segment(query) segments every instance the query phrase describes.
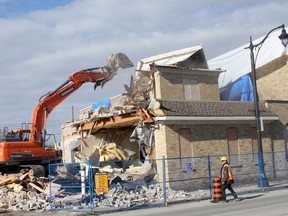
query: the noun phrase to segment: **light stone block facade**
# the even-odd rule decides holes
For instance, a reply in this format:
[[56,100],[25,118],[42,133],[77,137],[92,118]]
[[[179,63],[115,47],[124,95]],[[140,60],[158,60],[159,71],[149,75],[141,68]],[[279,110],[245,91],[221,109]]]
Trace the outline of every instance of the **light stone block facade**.
[[[236,172],[258,173],[258,167],[251,157],[252,149],[252,140],[250,136],[250,124],[231,124],[227,125],[221,124],[204,124],[202,125],[161,125],[158,130],[155,131],[156,149],[156,156],[158,159],[164,156],[166,159],[166,181],[171,183],[166,184],[171,188],[177,190],[195,190],[207,187],[209,184],[209,179],[204,179],[197,181],[180,181],[191,177],[187,173],[182,171],[180,160],[181,156],[179,138],[177,131],[182,128],[189,128],[191,131],[191,141],[193,152],[191,156],[196,159],[191,159],[193,162],[193,166],[196,170],[193,174],[193,178],[200,178],[206,175],[208,178],[208,163],[206,159],[207,156],[216,157],[211,162],[211,171],[213,176],[219,175],[220,164],[219,159],[221,155],[228,155],[228,142],[226,136],[226,129],[229,127],[236,127],[238,131],[238,142],[240,158],[239,164],[234,168]],[[272,152],[272,150],[283,151],[284,144],[283,141],[283,137],[274,135],[272,130],[267,129],[263,134],[262,143],[264,152]],[[271,156],[270,154],[265,156],[266,170],[273,170],[273,165]],[[240,176],[237,180],[248,183],[253,178],[258,179],[254,176]],[[162,172],[162,163],[158,162],[159,179],[163,179]],[[283,160],[281,161],[287,165],[287,161]],[[267,175],[272,178],[272,172]],[[201,157],[203,157],[203,161],[201,163]],[[178,160],[174,158],[179,158]]]
[[[166,180],[172,182],[167,184],[170,188],[175,189],[193,190],[210,184],[208,180],[190,181],[176,181],[186,179],[189,177],[186,172],[181,172],[181,164],[180,160],[169,160],[169,158],[180,158],[181,156],[178,130],[182,128],[189,128],[191,131],[191,142],[193,151],[191,157],[220,156],[229,154],[227,135],[227,128],[237,128],[238,136],[238,144],[240,159],[238,167],[234,168],[236,172],[245,172],[258,173],[258,166],[254,163],[255,159],[251,158],[252,146],[251,128],[255,127],[255,122],[251,122],[232,124],[231,123],[213,124],[208,122],[205,124],[189,125],[161,124],[155,132],[155,144],[156,158],[167,158],[165,170],[166,172]],[[287,62],[287,57],[283,57],[277,61],[263,67],[258,71],[262,75],[257,82],[261,100],[288,100],[288,66],[282,62]],[[271,170],[275,169],[273,165],[275,165],[275,158],[273,157],[275,151],[285,151],[286,149],[283,137],[284,126],[288,118],[288,103],[277,103],[267,102],[267,107],[278,115],[280,121],[265,123],[262,135],[263,152],[268,152],[273,154],[264,155],[266,165],[266,169]],[[160,70],[156,73],[155,80],[155,98],[178,100],[184,100],[184,96],[183,77],[188,77],[180,72],[175,73]],[[218,76],[205,75],[205,74],[198,75],[192,74],[189,78],[199,80],[200,100],[213,101],[220,101],[218,86]],[[195,178],[203,176],[203,173],[208,173],[208,165],[206,162],[202,163],[194,163],[196,170],[193,177]],[[219,160],[215,159],[210,162],[215,164],[211,166],[212,171],[212,175],[219,175]],[[258,177],[252,176],[241,176],[241,181],[245,182]],[[275,171],[267,175],[272,178],[281,175]],[[287,159],[281,155],[281,160],[284,166],[288,166]],[[268,72],[271,68],[276,70],[272,73]],[[161,170],[159,178],[163,178]],[[279,68],[279,60],[282,66]]]
[[220,97],[218,83],[218,73],[214,75],[208,74],[204,72],[195,74],[191,70],[190,73],[192,74],[186,74],[190,71],[183,73],[180,73],[179,70],[171,69],[164,69],[160,68],[155,74],[155,92],[154,94],[155,98],[167,99],[176,100],[185,100],[184,94],[184,90],[183,79],[187,78],[198,81],[199,92],[200,94],[200,100],[213,101],[219,101]]

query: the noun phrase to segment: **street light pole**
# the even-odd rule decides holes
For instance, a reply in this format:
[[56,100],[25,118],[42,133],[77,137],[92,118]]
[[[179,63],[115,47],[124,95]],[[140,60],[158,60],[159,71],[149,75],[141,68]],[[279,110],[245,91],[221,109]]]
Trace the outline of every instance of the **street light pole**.
[[264,167],[263,149],[262,140],[261,127],[261,123],[259,107],[259,100],[257,88],[256,79],[256,70],[254,54],[253,50],[254,46],[252,42],[252,37],[250,37],[250,47],[249,45],[250,51],[251,66],[252,78],[253,88],[254,102],[254,106],[256,125],[257,134],[258,150],[258,160],[259,172],[260,176],[259,178],[260,184],[260,188],[266,187],[270,186],[267,178],[266,175]]
[[256,48],[260,46],[257,53],[259,53],[259,51],[262,45],[271,33],[276,30],[282,28],[282,32],[279,38],[284,46],[286,47],[288,43],[288,35],[286,32],[284,24],[282,25],[277,27],[273,29],[266,35],[262,41],[255,45],[253,43],[251,35],[250,38],[250,43],[249,47],[245,47],[250,49],[250,54],[251,66],[253,89],[254,102],[255,116],[257,133],[258,151],[258,155],[259,177],[259,182],[260,188],[267,187],[270,185],[266,176],[264,165],[263,150],[261,128],[261,123],[259,107],[259,100],[257,88],[256,77],[256,69],[254,53],[254,48]]

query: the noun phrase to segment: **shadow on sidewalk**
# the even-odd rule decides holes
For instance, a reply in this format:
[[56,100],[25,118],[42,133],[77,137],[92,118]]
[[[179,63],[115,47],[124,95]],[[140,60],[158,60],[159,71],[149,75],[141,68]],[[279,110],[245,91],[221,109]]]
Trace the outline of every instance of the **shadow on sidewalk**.
[[257,195],[244,197],[243,196],[239,197],[240,201],[245,200],[247,200],[257,198],[262,196],[265,194],[261,194]]

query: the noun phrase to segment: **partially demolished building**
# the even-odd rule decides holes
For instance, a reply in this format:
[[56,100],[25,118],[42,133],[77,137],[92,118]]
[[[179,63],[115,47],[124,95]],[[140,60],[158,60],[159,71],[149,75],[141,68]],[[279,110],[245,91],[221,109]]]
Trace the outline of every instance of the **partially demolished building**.
[[[186,160],[181,158],[214,155],[239,155],[230,159],[231,163],[237,165],[242,163],[240,155],[247,153],[255,153],[257,143],[253,102],[220,101],[218,86],[218,77],[222,70],[218,69],[209,69],[202,46],[193,47],[167,53],[143,59],[137,65],[135,76],[131,77],[130,85],[125,85],[126,92],[108,100],[95,104],[80,111],[80,121],[64,123],[62,133],[63,162],[84,161],[138,160],[168,158],[179,158],[178,163],[168,164],[165,169],[169,170],[169,166],[182,170],[181,175],[174,176],[172,172],[165,178],[176,180],[185,178]],[[270,152],[274,150],[285,150],[285,145],[283,139],[283,126],[279,121],[279,117],[261,103],[261,116],[266,129],[263,134],[263,145],[264,151]],[[184,183],[175,181],[168,184],[173,189],[187,189],[191,188],[190,182]],[[197,164],[197,170],[208,169],[206,164]],[[158,168],[156,177],[161,179],[162,171]],[[218,170],[214,172],[218,175]],[[197,176],[197,171],[193,175]]]

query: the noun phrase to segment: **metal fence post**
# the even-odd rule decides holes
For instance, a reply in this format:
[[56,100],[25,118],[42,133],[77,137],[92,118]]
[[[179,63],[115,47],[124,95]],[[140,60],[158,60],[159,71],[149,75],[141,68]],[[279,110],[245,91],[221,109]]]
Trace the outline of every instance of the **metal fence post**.
[[276,179],[277,178],[276,173],[275,156],[275,153],[274,148],[272,152],[271,151],[272,161],[273,173],[273,177]]
[[211,170],[210,155],[208,155],[207,160],[208,158],[208,165],[207,163],[208,167],[209,183],[210,195],[210,199],[212,199],[212,185],[211,187],[212,183]]
[[94,213],[95,212],[94,207],[94,188],[93,179],[92,164],[91,160],[89,160],[88,163],[88,169],[89,167],[88,171],[89,181],[90,199],[90,213]]
[[53,165],[49,164],[48,165],[48,169],[49,183],[49,199],[50,207],[52,210],[53,205],[52,207],[52,187],[51,172],[51,166]]
[[162,159],[162,171],[163,179],[162,177],[163,181],[163,202],[164,206],[167,206],[167,200],[165,199],[167,199],[166,195],[167,197],[166,192],[166,175],[165,166],[166,168],[165,161],[165,156],[163,156]]
[[81,192],[82,196],[84,196],[86,192],[86,183],[85,185],[86,177],[86,173],[84,168],[82,167],[80,171],[79,170],[80,175],[81,185]]
[[263,191],[263,182],[262,173],[263,175],[262,171],[261,166],[265,166],[263,164],[259,164],[261,163],[260,159],[261,155],[260,156],[261,152],[258,152],[257,156],[258,154],[258,164],[259,178],[259,183],[260,191],[264,192]]

